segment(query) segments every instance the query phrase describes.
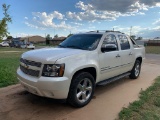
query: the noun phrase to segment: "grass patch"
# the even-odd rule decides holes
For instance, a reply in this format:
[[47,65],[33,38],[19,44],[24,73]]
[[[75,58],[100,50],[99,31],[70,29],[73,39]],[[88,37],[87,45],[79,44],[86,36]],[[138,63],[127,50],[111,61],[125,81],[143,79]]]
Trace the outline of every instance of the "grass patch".
[[24,52],[28,50],[25,49],[17,48],[5,47],[0,47],[0,52],[7,51],[13,51]]
[[[19,65],[19,60],[21,55],[24,51],[24,50],[16,48],[9,48],[5,47],[7,48],[0,48],[0,88],[2,87],[6,87],[6,86],[18,83],[17,77],[16,75],[16,71]],[[20,51],[18,52],[3,52],[5,51]]]
[[146,53],[149,54],[160,54],[160,46],[146,46],[145,49],[146,49]]
[[119,114],[119,119],[122,120],[160,120],[160,77],[158,77],[155,81],[155,83],[150,87],[146,90],[145,91],[141,91],[140,94],[139,100],[132,103],[131,102],[128,108],[123,108],[121,112]]

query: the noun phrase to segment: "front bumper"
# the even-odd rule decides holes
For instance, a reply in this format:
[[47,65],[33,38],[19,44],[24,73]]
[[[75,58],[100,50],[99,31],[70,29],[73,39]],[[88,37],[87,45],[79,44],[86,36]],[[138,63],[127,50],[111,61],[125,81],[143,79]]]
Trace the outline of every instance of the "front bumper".
[[68,95],[70,84],[71,80],[70,80],[66,77],[42,77],[44,76],[39,77],[35,77],[28,75],[24,73],[18,68],[17,72],[17,76],[20,82],[25,89],[30,92],[37,95],[51,98],[60,99],[66,99]]

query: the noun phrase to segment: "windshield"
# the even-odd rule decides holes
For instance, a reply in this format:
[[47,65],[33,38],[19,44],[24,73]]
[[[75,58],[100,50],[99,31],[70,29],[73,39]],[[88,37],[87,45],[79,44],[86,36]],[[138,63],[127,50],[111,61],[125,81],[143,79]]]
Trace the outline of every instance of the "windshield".
[[102,36],[102,34],[75,34],[77,35],[72,35],[72,36],[66,39],[66,40],[59,44],[59,47],[66,48],[80,49],[85,50],[92,50],[96,49],[100,40]]

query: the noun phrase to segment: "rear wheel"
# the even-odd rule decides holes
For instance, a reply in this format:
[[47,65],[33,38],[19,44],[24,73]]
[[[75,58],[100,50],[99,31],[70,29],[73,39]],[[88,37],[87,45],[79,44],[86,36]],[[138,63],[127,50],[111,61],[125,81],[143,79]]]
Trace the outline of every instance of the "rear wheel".
[[129,77],[132,79],[137,79],[139,77],[141,69],[141,62],[138,60],[137,59],[133,68]]
[[77,74],[73,79],[71,84],[69,93],[68,98],[68,100],[69,104],[70,104],[75,107],[82,107],[88,104],[92,98],[93,94],[94,94],[95,84],[93,76],[89,73],[85,72],[80,72],[82,73]]

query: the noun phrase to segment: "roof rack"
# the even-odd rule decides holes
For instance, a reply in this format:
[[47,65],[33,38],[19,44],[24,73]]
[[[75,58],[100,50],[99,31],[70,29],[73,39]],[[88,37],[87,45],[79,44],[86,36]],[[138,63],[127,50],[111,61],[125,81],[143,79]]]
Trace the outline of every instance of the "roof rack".
[[107,30],[97,30],[95,31],[88,31],[91,32],[98,32],[96,33],[103,32],[115,32],[125,34],[119,31]]

